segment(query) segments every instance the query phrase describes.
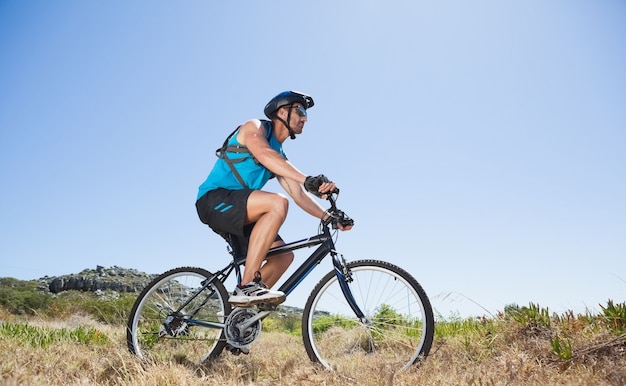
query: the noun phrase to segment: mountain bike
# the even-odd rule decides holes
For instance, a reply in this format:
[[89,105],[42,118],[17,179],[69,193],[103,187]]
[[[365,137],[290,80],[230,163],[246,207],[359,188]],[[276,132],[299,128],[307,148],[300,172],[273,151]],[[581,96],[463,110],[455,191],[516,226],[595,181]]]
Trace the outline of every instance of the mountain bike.
[[[335,237],[338,223],[346,225],[354,222],[336,207],[337,191],[325,197],[330,202],[329,217],[321,221],[317,235],[270,249],[267,257],[307,247],[318,246],[311,254],[278,289],[288,295],[301,283],[305,277],[327,257],[331,257],[333,269],[322,278],[312,290],[302,312],[302,335],[305,348],[310,360],[319,363],[328,370],[341,371],[382,365],[405,370],[427,356],[433,342],[434,320],[431,304],[424,290],[412,275],[396,265],[381,260],[360,260],[348,262],[335,248]],[[215,272],[195,267],[183,267],[170,270],[155,278],[138,296],[130,313],[127,329],[127,342],[129,350],[139,358],[150,361],[173,361],[205,365],[226,349],[236,354],[249,352],[249,346],[259,338],[262,328],[262,320],[281,306],[262,304],[251,307],[232,307],[228,302],[229,295],[223,282],[234,273],[239,284],[246,255],[230,235],[225,234],[232,260],[225,268]]]

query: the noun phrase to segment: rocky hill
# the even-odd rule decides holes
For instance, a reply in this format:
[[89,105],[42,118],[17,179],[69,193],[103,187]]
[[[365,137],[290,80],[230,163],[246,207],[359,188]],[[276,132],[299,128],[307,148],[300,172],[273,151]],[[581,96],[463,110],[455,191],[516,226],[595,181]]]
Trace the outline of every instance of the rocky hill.
[[[93,292],[99,296],[105,295],[107,290],[119,293],[128,292],[139,292],[153,280],[157,275],[144,273],[135,269],[131,269],[115,266],[108,268],[97,266],[96,269],[86,269],[79,273],[53,277],[46,276],[40,279],[39,289],[48,292],[55,294],[69,290],[75,290],[89,292]],[[281,312],[277,315],[280,317],[286,317],[289,313],[302,314],[302,308],[290,306],[283,304],[281,307]]]
[[71,274],[54,277],[44,277],[40,279],[40,288],[44,290],[48,290],[52,293],[59,293],[63,291],[71,290],[88,291],[92,292],[109,290],[117,292],[139,292],[156,276],[140,272],[135,269],[128,269],[116,266],[108,268],[101,266],[97,266],[96,269],[86,269],[77,274]]

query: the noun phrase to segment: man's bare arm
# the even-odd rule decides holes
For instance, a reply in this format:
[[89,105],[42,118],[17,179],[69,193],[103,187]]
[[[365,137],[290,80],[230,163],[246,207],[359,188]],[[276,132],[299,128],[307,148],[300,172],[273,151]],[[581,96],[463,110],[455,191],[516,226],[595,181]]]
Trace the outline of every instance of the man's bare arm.
[[324,216],[325,212],[324,208],[307,193],[302,186],[295,181],[284,177],[277,177],[278,181],[283,188],[300,208],[311,215],[317,218],[321,218]]
[[276,175],[285,177],[295,181],[300,184],[304,183],[306,176],[285,159],[282,155],[274,150],[269,144],[266,139],[266,133],[265,129],[259,120],[250,120],[241,126],[237,139],[241,144],[246,146],[249,150],[259,162]]

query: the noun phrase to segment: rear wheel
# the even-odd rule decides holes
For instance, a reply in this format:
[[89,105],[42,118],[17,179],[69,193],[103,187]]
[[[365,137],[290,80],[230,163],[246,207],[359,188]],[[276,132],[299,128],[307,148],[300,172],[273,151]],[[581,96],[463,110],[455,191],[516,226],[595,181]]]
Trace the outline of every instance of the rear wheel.
[[142,359],[161,362],[170,361],[200,364],[210,358],[218,356],[226,345],[223,332],[223,322],[230,311],[227,292],[222,283],[216,280],[208,286],[204,285],[213,275],[204,269],[191,267],[171,269],[153,280],[139,295],[131,311],[127,327],[127,342],[129,350]]
[[417,281],[406,271],[392,264],[376,260],[362,260],[346,264],[352,278],[348,285],[357,305],[365,315],[365,320],[358,319],[347,302],[340,286],[340,282],[334,270],[323,277],[313,290],[306,303],[302,324],[304,345],[311,360],[320,363],[327,369],[356,374],[364,368],[380,368],[381,366],[406,370],[421,358],[427,356],[432,344],[434,333],[434,319],[430,302],[425,292]]

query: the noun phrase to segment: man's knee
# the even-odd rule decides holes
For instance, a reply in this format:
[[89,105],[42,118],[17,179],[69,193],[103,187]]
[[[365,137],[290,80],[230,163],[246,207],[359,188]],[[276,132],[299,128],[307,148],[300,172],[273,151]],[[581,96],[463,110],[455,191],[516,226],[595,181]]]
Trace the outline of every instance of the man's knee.
[[285,196],[281,194],[275,194],[275,195],[272,200],[272,211],[276,213],[280,214],[284,216],[287,214],[289,205],[289,201],[286,196]]

